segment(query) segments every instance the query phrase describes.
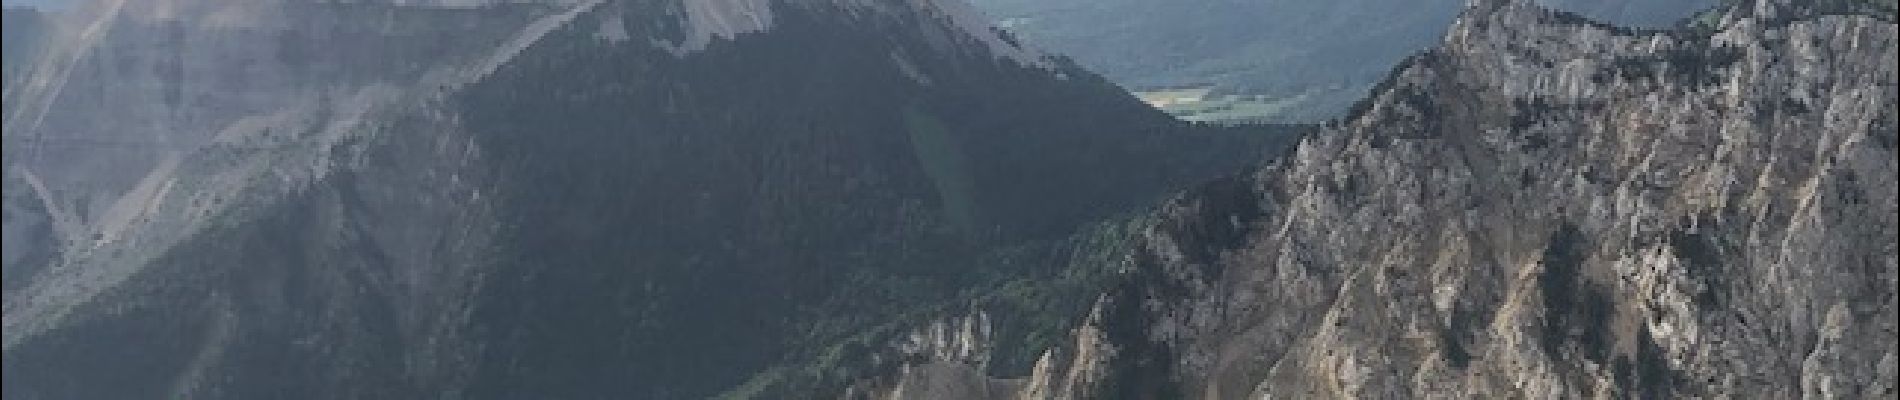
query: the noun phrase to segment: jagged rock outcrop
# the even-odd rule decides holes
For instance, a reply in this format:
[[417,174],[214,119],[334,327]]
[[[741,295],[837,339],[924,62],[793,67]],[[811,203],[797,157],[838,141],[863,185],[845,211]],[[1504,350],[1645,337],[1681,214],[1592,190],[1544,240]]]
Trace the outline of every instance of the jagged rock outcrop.
[[1896,31],[1892,16],[1850,13],[1805,2],[1768,0],[1736,4],[1703,31],[1637,31],[1606,26],[1513,0],[1478,0],[1461,16],[1440,47],[1407,61],[1345,120],[1315,135],[1267,168],[1192,190],[1161,208],[1151,230],[1135,241],[1133,265],[1084,326],[1100,326],[1107,345],[1109,373],[1089,384],[1105,398],[1586,398],[1755,397],[1882,398],[1896,393],[1896,238],[1896,93]]
[[1087,319],[1068,333],[1075,341],[1065,346],[1042,350],[1026,376],[1010,378],[991,377],[990,357],[997,351],[992,323],[987,313],[979,310],[960,317],[932,322],[895,341],[892,348],[880,350],[872,364],[885,370],[870,369],[871,376],[844,389],[841,397],[849,399],[1042,399],[1103,397],[1098,387],[1108,376],[1115,349],[1109,346],[1100,325],[1103,312],[1098,308],[1089,312]]

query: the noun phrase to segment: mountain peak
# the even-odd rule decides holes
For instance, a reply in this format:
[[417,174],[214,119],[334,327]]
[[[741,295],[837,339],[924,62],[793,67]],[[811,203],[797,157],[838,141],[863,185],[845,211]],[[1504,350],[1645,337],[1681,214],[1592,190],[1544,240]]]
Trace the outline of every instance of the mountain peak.
[[946,51],[980,52],[1028,66],[1052,68],[1052,57],[1022,44],[991,24],[988,18],[962,0],[825,0],[803,1],[753,0],[672,0],[659,5],[657,11],[678,20],[679,37],[675,39],[656,39],[655,43],[680,56],[699,51],[715,41],[734,40],[742,35],[767,31],[773,28],[778,7],[798,7],[810,12],[839,18],[846,24],[878,23],[867,19],[884,19],[892,25],[924,30],[937,39],[933,44]]

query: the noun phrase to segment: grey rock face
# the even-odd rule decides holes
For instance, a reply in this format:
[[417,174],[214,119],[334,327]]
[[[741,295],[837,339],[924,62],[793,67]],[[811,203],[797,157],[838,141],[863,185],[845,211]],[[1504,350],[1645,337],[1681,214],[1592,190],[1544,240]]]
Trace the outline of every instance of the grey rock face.
[[[208,1],[168,2],[97,1],[65,15],[43,44],[47,48],[7,90],[6,119],[8,197],[32,198],[43,218],[8,219],[9,245],[32,243],[47,259],[8,268],[8,281],[20,283],[7,291],[6,346],[60,323],[72,308],[134,276],[179,243],[218,224],[215,219],[239,220],[328,176],[349,144],[382,127],[386,115],[427,108],[436,91],[465,79],[500,46],[528,31],[521,27],[550,13],[536,5],[477,8],[422,8],[375,3]],[[13,228],[17,221],[43,221],[47,229]]]
[[475,188],[479,155],[454,120],[443,115],[438,91],[469,80],[495,59],[507,60],[506,45],[532,39],[534,22],[560,18],[559,10],[528,4],[476,8],[354,3],[208,1],[92,2],[65,16],[40,58],[9,86],[6,101],[7,187],[6,332],[8,397],[276,397],[392,398],[451,392],[470,367],[451,358],[469,347],[451,328],[465,322],[469,286],[494,226],[486,200]]
[[[1592,24],[1515,1],[1478,1],[1457,21],[1441,47],[1404,63],[1348,120],[1316,135],[1270,167],[1191,191],[1160,209],[1158,223],[1137,243],[1136,265],[1090,318],[1072,348],[1109,347],[1089,363],[1111,365],[1102,379],[1085,382],[1099,393],[1156,398],[1411,398],[1757,397],[1881,398],[1896,392],[1896,228],[1896,54],[1900,47],[1892,20],[1860,15],[1829,15],[1799,3],[1764,1],[1729,10],[1710,32],[1638,32]],[[1027,381],[1061,380],[1038,372]]]
[[1058,399],[1107,397],[1115,393],[1103,391],[1110,379],[1116,352],[1102,329],[1104,310],[1097,306],[1079,326],[1071,331],[1073,342],[1046,350],[1037,358],[1029,374],[1021,377],[1001,378],[988,376],[990,351],[995,351],[989,316],[981,311],[943,321],[931,322],[897,341],[891,351],[881,355],[897,357],[888,371],[873,371],[873,377],[855,383],[843,392],[843,399]]

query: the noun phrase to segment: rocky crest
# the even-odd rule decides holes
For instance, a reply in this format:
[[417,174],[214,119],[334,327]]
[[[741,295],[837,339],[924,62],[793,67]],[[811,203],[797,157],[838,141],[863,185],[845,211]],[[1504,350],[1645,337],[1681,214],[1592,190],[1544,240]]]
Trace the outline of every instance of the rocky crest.
[[[1891,17],[1839,13],[1801,2],[1761,1],[1732,6],[1704,31],[1633,31],[1537,8],[1520,0],[1478,0],[1461,16],[1440,47],[1407,61],[1345,120],[1315,135],[1269,167],[1192,190],[1159,209],[1157,221],[1135,243],[1134,263],[1065,347],[1096,355],[1056,365],[1107,365],[1106,373],[1077,381],[1041,366],[1026,381],[1062,381],[1108,398],[1399,398],[1770,397],[1875,398],[1895,395],[1896,376],[1896,211],[1896,29]],[[891,381],[928,381],[930,371],[902,370]],[[989,398],[1040,398],[1018,391]]]

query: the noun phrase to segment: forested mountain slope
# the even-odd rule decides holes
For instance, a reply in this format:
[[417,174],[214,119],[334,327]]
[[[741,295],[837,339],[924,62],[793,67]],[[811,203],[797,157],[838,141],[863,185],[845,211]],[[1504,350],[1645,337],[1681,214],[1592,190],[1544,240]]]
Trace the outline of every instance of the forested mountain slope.
[[[598,0],[521,2],[352,2],[183,0],[166,2],[98,1],[77,8],[6,102],[8,229],[4,391],[7,398],[697,398],[723,393],[837,340],[980,287],[1047,270],[1071,234],[1101,219],[1139,209],[1182,187],[1249,165],[1283,129],[1213,128],[1178,122],[1064,60],[1017,44],[959,1]],[[40,256],[14,258],[16,244]]]

